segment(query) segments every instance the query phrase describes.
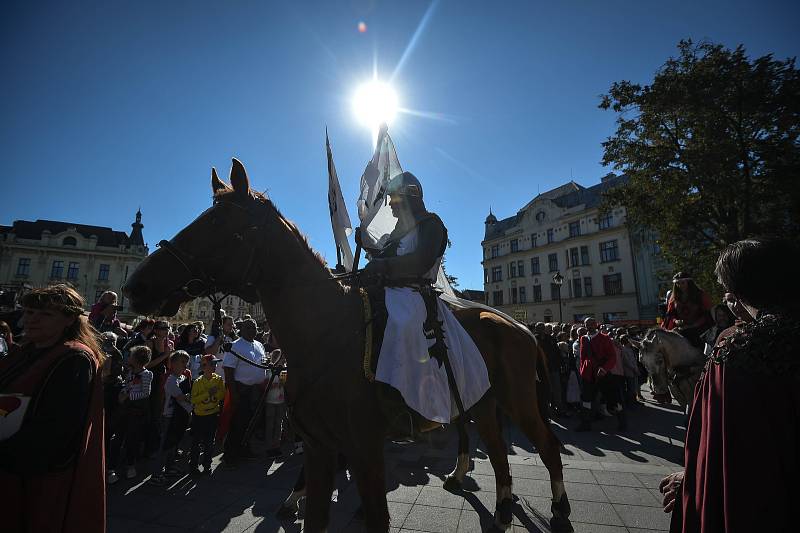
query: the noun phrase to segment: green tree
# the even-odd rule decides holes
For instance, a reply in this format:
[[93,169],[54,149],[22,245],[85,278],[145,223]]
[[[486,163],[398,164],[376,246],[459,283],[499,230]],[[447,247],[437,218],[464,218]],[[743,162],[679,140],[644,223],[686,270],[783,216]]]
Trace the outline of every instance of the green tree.
[[717,44],[680,41],[677,56],[666,61],[648,86],[625,81],[615,82],[598,107],[618,113],[616,133],[604,142],[603,163],[629,175],[627,183],[606,193],[603,209],[624,204],[630,224],[657,231],[662,252],[677,269],[691,269],[706,289],[714,289],[713,266],[720,250],[730,243],[759,234],[796,234],[800,228],[800,142],[800,77],[793,58],[779,62],[770,54],[751,61],[741,45],[733,51]]

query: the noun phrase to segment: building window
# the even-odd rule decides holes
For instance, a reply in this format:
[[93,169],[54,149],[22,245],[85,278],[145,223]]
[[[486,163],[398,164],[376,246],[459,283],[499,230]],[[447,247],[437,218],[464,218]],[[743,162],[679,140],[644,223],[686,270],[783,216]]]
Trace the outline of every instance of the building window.
[[591,297],[592,295],[592,278],[590,277],[584,277],[584,293],[586,297]]
[[581,265],[590,265],[589,250],[588,246],[581,246],[580,249],[581,261]]
[[547,230],[547,242],[548,244],[554,242],[554,230],[551,228]]
[[576,247],[574,247],[570,249],[570,260],[567,266],[572,267],[580,265],[579,258],[579,249]]
[[521,286],[523,287],[519,287],[519,302],[522,304],[527,303],[526,288],[525,286]]
[[484,283],[489,283],[489,277],[488,270],[486,269],[484,269]]
[[572,283],[573,298],[581,298],[582,296],[582,286],[581,284],[582,282],[580,278],[573,278]]
[[617,239],[611,241],[601,242],[599,245],[600,250],[601,262],[606,262],[615,261],[619,259],[618,252],[618,248]]
[[509,279],[517,277],[517,264],[516,262],[512,262],[508,264],[509,274]]
[[531,243],[531,248],[533,248],[537,247],[537,235],[538,234],[534,233],[530,235]]
[[543,317],[543,321],[547,323],[553,322],[553,320],[552,311],[548,309],[549,310],[545,310]]
[[495,306],[499,306],[503,305],[503,291],[493,291],[493,305]]
[[580,235],[580,224],[579,220],[574,222],[569,223],[569,236],[572,237],[576,237]]
[[493,282],[497,282],[502,281],[502,268],[499,266],[495,266],[497,267],[492,267],[491,276],[492,283]]
[[62,241],[62,245],[65,246],[75,246],[77,245],[77,241],[75,237],[67,236],[69,237],[65,237]]
[[491,248],[491,258],[494,258],[499,256],[499,245],[493,245]]
[[603,323],[611,323],[619,321],[626,320],[627,318],[627,312],[619,311],[615,312],[609,312],[603,313]]
[[510,287],[510,304],[517,304],[517,301],[518,291],[516,287],[512,287],[511,289]]
[[110,269],[110,265],[106,264],[100,264],[99,268],[98,279],[99,280],[103,281],[107,281],[109,279]]
[[511,239],[510,242],[510,251],[513,252],[517,252],[519,248],[519,246],[518,239]]
[[524,261],[521,260],[517,262],[517,274],[520,278],[525,276],[524,267]]
[[94,301],[97,302],[105,291],[105,289],[96,289],[95,297]]
[[613,223],[613,214],[609,213],[599,218],[598,219],[598,225],[600,230],[607,229],[611,227]]
[[16,272],[16,276],[21,277],[27,277],[30,275],[30,271],[31,259],[29,258],[20,258],[18,262],[17,270]]
[[559,271],[557,254],[553,253],[548,255],[549,269],[550,273],[551,272]]
[[59,278],[63,277],[64,262],[60,260],[53,261],[50,276],[50,278]]
[[622,285],[622,278],[620,273],[603,276],[604,290],[605,295],[613,295],[622,294],[623,290]]
[[534,285],[533,288],[533,302],[538,303],[542,301],[542,294],[541,285]]
[[534,257],[532,258],[531,259],[531,274],[533,275],[540,274],[539,258],[538,257]]
[[560,291],[560,285],[553,283],[550,284],[551,290],[551,300],[557,300],[559,299]]
[[79,262],[69,262],[67,273],[67,279],[74,280],[78,279],[79,267]]

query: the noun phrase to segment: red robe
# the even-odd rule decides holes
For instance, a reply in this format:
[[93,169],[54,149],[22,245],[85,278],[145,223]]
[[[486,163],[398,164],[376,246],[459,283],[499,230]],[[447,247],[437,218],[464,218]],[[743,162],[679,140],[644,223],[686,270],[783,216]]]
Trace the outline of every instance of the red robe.
[[[7,532],[44,533],[103,533],[106,528],[106,512],[103,395],[103,388],[99,370],[92,360],[93,376],[86,418],[75,461],[65,469],[47,473],[26,475],[0,471],[0,499],[3,511],[0,521],[0,530]],[[54,347],[44,354],[24,373],[13,380],[4,388],[3,393],[18,393],[31,397],[30,416],[36,416],[34,405],[38,393],[61,358],[67,353],[75,350],[90,353],[89,349],[80,343],[68,342]],[[8,368],[15,362],[10,355],[0,366],[0,370]]]
[[[711,361],[696,389],[687,430],[685,450],[685,475],[681,500],[673,516],[671,533],[721,533],[784,532],[800,530],[794,507],[800,500],[800,384],[797,373],[788,371],[764,372],[758,370],[759,363],[719,364]],[[800,354],[793,348],[784,361],[798,361]],[[721,334],[721,339],[732,335],[734,327]]]

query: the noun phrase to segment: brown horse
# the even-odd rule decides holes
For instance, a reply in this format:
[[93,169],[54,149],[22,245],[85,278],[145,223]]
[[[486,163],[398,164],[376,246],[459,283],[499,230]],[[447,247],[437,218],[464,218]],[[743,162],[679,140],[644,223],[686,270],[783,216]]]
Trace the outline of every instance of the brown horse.
[[[243,164],[234,159],[230,177],[231,187],[222,182],[212,169],[213,206],[142,262],[123,288],[134,309],[143,314],[174,315],[182,303],[210,291],[231,292],[251,301],[260,300],[271,327],[288,358],[287,396],[292,419],[305,441],[307,478],[305,526],[308,531],[324,531],[328,525],[330,502],[338,453],[343,453],[360,491],[367,530],[386,532],[390,525],[385,489],[383,448],[386,426],[373,384],[364,377],[363,365],[365,322],[360,293],[338,282],[295,226],[280,214],[269,199],[251,191]],[[554,530],[571,531],[569,502],[564,489],[559,442],[539,413],[536,390],[537,363],[544,357],[534,340],[502,317],[483,310],[471,309],[457,312],[458,319],[474,339],[487,364],[492,389],[470,411],[495,470],[497,497],[496,523],[502,528],[510,527],[512,499],[510,470],[497,414],[499,405],[535,444],[549,472],[553,497],[551,526]],[[460,446],[457,468],[448,478],[448,486],[458,486],[469,468],[469,457]]]

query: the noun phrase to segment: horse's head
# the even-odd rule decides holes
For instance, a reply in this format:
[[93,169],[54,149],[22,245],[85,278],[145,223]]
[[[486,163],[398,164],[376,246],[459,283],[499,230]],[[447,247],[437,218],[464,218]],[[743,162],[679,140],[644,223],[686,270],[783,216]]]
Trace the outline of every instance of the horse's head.
[[257,301],[255,282],[260,274],[260,267],[255,260],[256,248],[247,236],[263,228],[271,211],[265,205],[268,201],[251,193],[245,167],[234,158],[230,174],[231,187],[218,178],[216,171],[212,168],[213,205],[169,241],[160,241],[158,250],[148,256],[128,279],[122,290],[138,313],[171,316],[177,312],[181,304],[197,297],[220,292],[234,294],[250,302]]
[[631,341],[638,348],[639,348],[642,362],[652,379],[654,393],[659,394],[664,394],[669,392],[669,381],[667,371],[667,364],[664,351],[665,346],[660,334],[664,332],[655,328],[649,330],[641,341]]

